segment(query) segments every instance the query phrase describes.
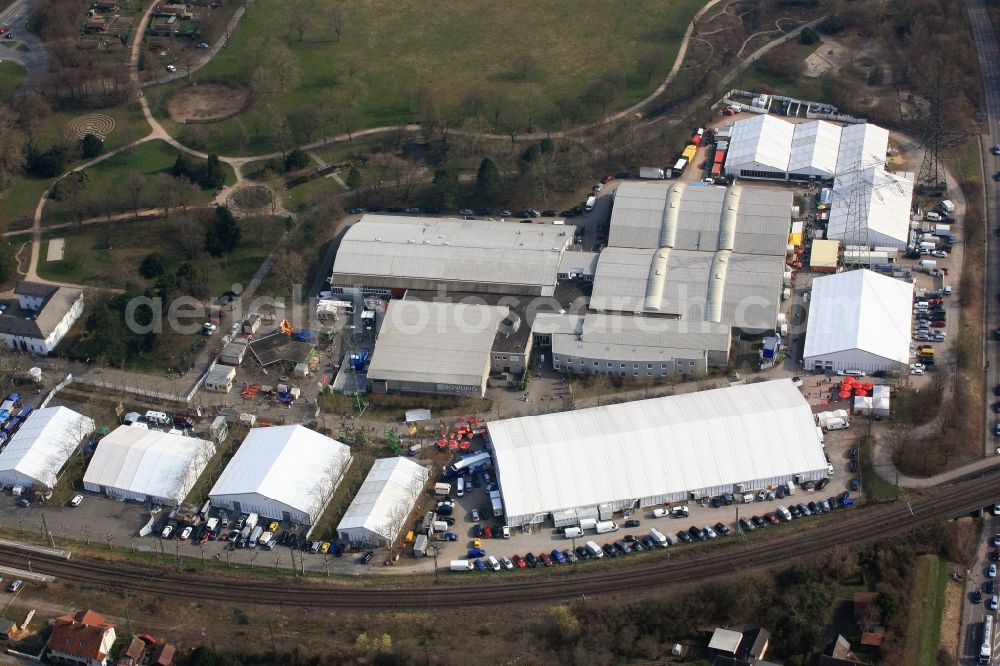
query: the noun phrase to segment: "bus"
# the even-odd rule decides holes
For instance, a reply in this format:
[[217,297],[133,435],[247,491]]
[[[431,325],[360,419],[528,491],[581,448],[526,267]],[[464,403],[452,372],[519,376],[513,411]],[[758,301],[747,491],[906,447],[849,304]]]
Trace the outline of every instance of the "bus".
[[983,641],[980,649],[979,664],[989,664],[991,660],[992,644],[992,630],[993,618],[990,614],[984,618],[983,625]]
[[490,453],[485,451],[465,457],[445,469],[445,478],[453,478],[460,475],[467,470],[474,471],[474,469],[490,463],[492,460]]

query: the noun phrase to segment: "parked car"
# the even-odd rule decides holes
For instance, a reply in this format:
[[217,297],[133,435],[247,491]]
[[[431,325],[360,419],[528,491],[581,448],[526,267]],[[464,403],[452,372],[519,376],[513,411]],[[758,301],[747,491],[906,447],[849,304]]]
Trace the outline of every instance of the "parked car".
[[69,505],[72,507],[78,507],[82,502],[84,498],[82,494],[77,494],[70,500]]
[[512,556],[511,561],[517,568],[525,568],[527,565],[524,559],[520,556],[516,554]]
[[752,522],[745,518],[740,518],[738,522],[739,526],[745,531],[754,531],[755,527]]
[[553,562],[559,564],[566,564],[566,559],[562,552],[557,549],[553,549],[550,554]]
[[603,552],[609,557],[613,559],[618,556],[618,552],[613,545],[609,544],[604,544],[602,547]]
[[13,580],[7,588],[8,593],[12,593],[17,592],[23,585],[23,580],[19,579]]
[[720,522],[716,523],[714,527],[715,531],[719,534],[723,536],[730,534],[731,530],[724,523],[720,521]]
[[639,527],[641,523],[639,519],[628,519],[623,524],[624,527],[629,528]]
[[546,552],[542,552],[537,556],[540,563],[546,567],[550,567],[553,563],[552,559]]
[[514,565],[511,559],[505,556],[500,558],[500,562],[505,569],[510,570],[514,568]]
[[677,532],[677,536],[680,541],[684,543],[690,543],[693,541],[693,537],[687,532],[682,530],[682,531]]
[[983,602],[983,593],[980,589],[976,589],[973,594],[972,599],[973,603],[978,604]]
[[528,552],[524,558],[527,564],[531,568],[537,568],[539,565],[539,561],[537,557],[532,553]]
[[717,534],[710,526],[706,526],[702,528],[703,532],[708,539],[713,539],[717,538]]
[[575,552],[579,559],[583,560],[590,559],[591,555],[590,551],[586,547],[580,546],[575,549]]
[[365,565],[371,562],[374,557],[374,551],[370,550],[364,553],[361,558],[360,561],[361,564]]
[[568,562],[573,563],[577,562],[579,558],[573,551],[572,549],[566,549],[562,551],[564,557]]

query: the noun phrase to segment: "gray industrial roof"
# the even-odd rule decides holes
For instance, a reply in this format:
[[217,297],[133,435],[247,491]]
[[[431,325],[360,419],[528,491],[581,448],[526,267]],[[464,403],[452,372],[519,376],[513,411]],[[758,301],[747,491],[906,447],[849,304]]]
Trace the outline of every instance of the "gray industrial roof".
[[441,283],[453,282],[551,287],[555,285],[560,256],[573,238],[575,227],[564,225],[523,225],[507,222],[373,215],[366,215],[346,232],[338,250],[333,269],[333,284],[360,283],[367,278],[396,281],[392,286],[407,287],[406,279],[430,280]]
[[501,321],[508,315],[509,309],[505,306],[476,305],[395,300],[390,302],[378,336],[367,374],[369,380],[398,381],[450,384],[468,386],[481,384],[490,364],[490,353]]
[[610,225],[609,246],[647,249],[663,247],[713,252],[719,249],[727,249],[750,254],[779,254],[785,252],[790,226],[792,193],[786,190],[734,187],[730,188],[710,187],[664,182],[624,182],[616,190]]
[[769,330],[774,328],[784,271],[783,256],[752,255],[723,251],[717,253],[662,249],[606,248],[601,255],[594,281],[591,308],[601,311],[651,313],[675,316],[683,319],[722,322],[739,328]]
[[602,357],[629,360],[653,361],[660,358],[671,359],[689,350],[728,352],[730,344],[730,326],[721,323],[594,313],[583,315],[540,313],[535,318],[533,333],[551,333],[553,353],[591,358]]

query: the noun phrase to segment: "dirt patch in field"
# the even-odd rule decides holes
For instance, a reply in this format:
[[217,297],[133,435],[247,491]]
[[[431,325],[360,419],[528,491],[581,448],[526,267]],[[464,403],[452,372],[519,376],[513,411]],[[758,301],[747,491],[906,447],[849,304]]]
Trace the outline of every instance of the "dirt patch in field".
[[184,123],[192,122],[197,123],[217,122],[234,116],[243,111],[250,101],[250,90],[246,88],[214,83],[204,83],[183,87],[173,92],[167,100],[166,104],[169,115],[174,121]]

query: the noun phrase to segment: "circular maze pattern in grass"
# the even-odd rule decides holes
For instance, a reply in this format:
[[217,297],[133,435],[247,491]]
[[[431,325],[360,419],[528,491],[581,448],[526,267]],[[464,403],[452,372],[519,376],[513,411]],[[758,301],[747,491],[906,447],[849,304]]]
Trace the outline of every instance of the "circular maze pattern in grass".
[[228,207],[239,212],[246,214],[258,213],[271,206],[272,193],[270,188],[260,185],[248,185],[239,188],[233,191],[227,196],[226,201]]
[[92,134],[102,139],[104,139],[114,130],[116,123],[113,117],[103,114],[86,114],[77,117],[69,121],[64,128],[64,135],[67,140],[73,141],[82,139],[86,134]]

